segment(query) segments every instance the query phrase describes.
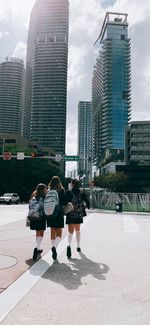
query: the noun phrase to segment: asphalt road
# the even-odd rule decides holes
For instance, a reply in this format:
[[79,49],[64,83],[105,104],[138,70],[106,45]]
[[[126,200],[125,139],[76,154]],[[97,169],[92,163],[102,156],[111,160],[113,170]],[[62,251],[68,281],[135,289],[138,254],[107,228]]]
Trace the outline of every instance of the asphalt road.
[[[76,242],[74,237],[72,248],[73,254],[69,261],[66,257],[67,238],[65,237],[66,229],[64,231],[64,237],[58,248],[58,261],[53,263],[51,257],[50,248],[49,231],[46,232],[43,244],[44,253],[41,259],[33,264],[31,257],[34,244],[34,233],[25,227],[25,218],[28,206],[18,206],[0,206],[0,255],[12,257],[11,264],[0,270],[0,285],[1,289],[0,300],[0,320],[2,325],[9,324],[14,325],[18,324],[71,325],[81,324],[86,325],[150,325],[150,220],[150,215],[143,215],[131,213],[124,213],[89,211],[82,228],[82,251],[80,255],[76,250]],[[13,279],[9,276],[14,273]],[[3,265],[7,262],[3,260]]]

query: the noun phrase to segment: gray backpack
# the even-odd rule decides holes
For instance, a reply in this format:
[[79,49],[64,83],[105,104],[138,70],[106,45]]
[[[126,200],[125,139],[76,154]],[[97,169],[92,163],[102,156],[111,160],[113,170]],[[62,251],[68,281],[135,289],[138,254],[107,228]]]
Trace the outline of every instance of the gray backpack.
[[49,190],[44,200],[44,212],[46,216],[51,216],[54,212],[56,206],[59,205],[59,198],[58,194],[56,190]]

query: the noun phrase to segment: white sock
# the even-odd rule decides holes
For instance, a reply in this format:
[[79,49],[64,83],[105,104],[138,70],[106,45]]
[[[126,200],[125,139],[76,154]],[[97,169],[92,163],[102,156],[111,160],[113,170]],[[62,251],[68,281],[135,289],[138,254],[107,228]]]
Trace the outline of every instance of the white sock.
[[55,247],[55,240],[51,240],[52,247]]
[[43,237],[39,236],[36,236],[36,246],[39,251],[40,249],[40,247]]
[[55,247],[57,248],[58,245],[61,239],[61,238],[57,236],[55,240]]
[[73,237],[73,233],[70,233],[69,231],[68,238],[68,245],[71,246],[72,239]]
[[80,247],[80,237],[81,239],[80,231],[76,231],[76,237],[77,247]]

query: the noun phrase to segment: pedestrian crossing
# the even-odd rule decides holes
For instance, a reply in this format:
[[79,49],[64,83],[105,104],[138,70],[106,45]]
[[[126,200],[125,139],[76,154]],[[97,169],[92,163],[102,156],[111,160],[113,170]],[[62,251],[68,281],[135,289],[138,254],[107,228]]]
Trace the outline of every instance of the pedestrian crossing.
[[137,223],[135,219],[132,215],[124,215],[123,218],[123,222],[124,232],[127,233],[134,233],[141,234],[141,231],[138,224]]

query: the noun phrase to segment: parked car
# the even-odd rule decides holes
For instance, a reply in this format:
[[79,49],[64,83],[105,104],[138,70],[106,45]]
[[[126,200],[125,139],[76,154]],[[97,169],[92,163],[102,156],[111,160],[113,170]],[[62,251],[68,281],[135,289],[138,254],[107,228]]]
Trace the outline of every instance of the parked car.
[[19,195],[16,193],[6,193],[2,196],[0,196],[0,203],[4,203],[9,204],[13,203],[18,204],[20,200]]

